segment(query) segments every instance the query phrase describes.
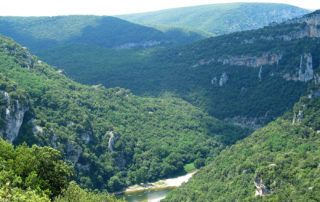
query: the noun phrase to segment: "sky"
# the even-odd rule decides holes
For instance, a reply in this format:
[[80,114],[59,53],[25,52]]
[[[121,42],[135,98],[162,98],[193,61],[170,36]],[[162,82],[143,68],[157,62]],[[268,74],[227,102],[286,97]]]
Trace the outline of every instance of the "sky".
[[89,14],[94,15],[116,15],[152,11],[164,9],[208,4],[239,2],[262,2],[285,3],[313,10],[320,9],[320,0],[244,0],[0,0],[0,16],[44,16],[67,15],[85,15]]

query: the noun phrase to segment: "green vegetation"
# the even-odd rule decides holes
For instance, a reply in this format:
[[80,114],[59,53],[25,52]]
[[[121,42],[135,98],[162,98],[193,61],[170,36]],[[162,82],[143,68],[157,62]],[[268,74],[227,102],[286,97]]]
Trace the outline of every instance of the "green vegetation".
[[[15,33],[21,19],[26,20],[22,24],[36,23],[46,31],[38,32],[39,27],[26,27],[27,36],[19,33],[19,38],[33,45],[34,50],[41,52],[42,57],[55,64],[62,65],[68,74],[82,82],[100,85],[90,86],[77,83],[67,78],[61,70],[53,68],[29,53],[27,49],[4,37],[0,37],[0,137],[13,143],[16,147],[0,139],[0,199],[8,201],[117,201],[115,197],[99,192],[93,192],[89,189],[114,192],[121,190],[126,186],[173,176],[196,169],[201,169],[191,181],[169,195],[166,201],[260,201],[319,201],[320,189],[319,156],[320,106],[319,91],[320,43],[318,31],[319,27],[312,18],[318,19],[319,11],[299,20],[275,25],[258,30],[235,33],[208,39],[181,47],[160,47],[145,49],[111,49],[137,40],[154,39],[164,33],[149,28],[129,25],[107,17],[91,17],[84,22],[79,23],[80,16],[49,18],[3,18],[1,27]],[[50,18],[56,26],[71,19],[77,22],[64,33],[56,38],[44,25]],[[275,119],[284,113],[285,114],[265,127],[246,137],[252,131],[222,121],[236,122],[242,126],[255,128]],[[254,196],[256,187],[263,187],[261,197]],[[142,28],[148,36],[137,36]],[[116,86],[128,88],[142,96],[136,96],[128,90]],[[108,33],[112,39],[99,40]],[[129,35],[121,35],[122,26],[126,27],[125,32]],[[114,28],[110,33],[107,24]]]
[[[283,40],[280,36],[306,28],[304,23],[298,24],[279,24],[256,30],[242,32],[211,38],[185,46],[166,48],[162,47],[144,50],[119,50],[115,51],[104,48],[96,49],[83,46],[66,46],[39,53],[40,56],[50,63],[63,67],[67,74],[78,81],[90,84],[102,84],[107,87],[115,87],[119,86],[132,90],[134,94],[160,96],[166,92],[172,93],[203,109],[211,115],[220,119],[239,123],[245,126],[258,127],[263,125],[281,115],[292,107],[306,91],[309,82],[296,81],[284,78],[288,75],[298,75],[301,57],[307,53],[312,55],[313,67],[315,72],[319,66],[319,39],[306,37],[301,39],[291,40]],[[223,64],[223,60],[237,61],[248,56],[247,62],[254,64],[266,60],[267,62],[260,66],[235,65],[230,62]],[[225,84],[219,85],[222,74],[226,74],[228,78]],[[278,62],[273,60],[268,54],[273,54],[280,58]]]
[[61,196],[57,197],[54,201],[55,202],[106,202],[124,202],[124,200],[118,199],[113,196],[108,195],[108,194],[96,192],[91,192],[81,188],[74,182],[71,182],[67,189],[65,190],[64,191]]
[[[0,161],[1,167],[0,176],[0,185],[1,189],[0,194],[0,198],[10,201],[20,201],[17,199],[25,197],[28,198],[33,198],[38,201],[44,200],[48,201],[48,197],[52,198],[58,195],[64,189],[68,186],[68,183],[72,173],[71,168],[61,160],[61,156],[59,152],[49,147],[43,147],[43,148],[35,146],[29,148],[25,145],[19,146],[15,150],[13,146],[2,140],[0,140]],[[22,190],[28,191],[24,194]]]
[[[117,191],[128,185],[171,176],[183,171],[184,165],[196,160],[214,156],[228,145],[246,136],[249,132],[240,128],[223,123],[209,116],[188,103],[170,95],[165,95],[161,98],[136,97],[127,90],[119,88],[107,89],[101,86],[86,86],[72,81],[55,69],[40,61],[11,40],[0,37],[0,78],[1,102],[2,136],[13,140],[14,145],[25,142],[30,145],[34,144],[51,146],[62,152],[67,160],[75,166],[75,178],[82,185],[89,188],[107,189],[111,191]],[[6,109],[16,109],[12,113],[18,114],[20,108],[26,109],[21,127],[16,137],[10,138],[13,134],[6,134],[9,122],[6,117]],[[9,94],[10,102],[6,101],[3,91]],[[12,115],[11,122],[15,120],[16,115]]]
[[[28,47],[45,61],[56,66],[63,68],[67,75],[79,82],[96,85],[101,84],[107,87],[118,87],[130,89],[134,94],[152,96],[160,96],[167,91],[182,98],[212,115],[220,119],[238,123],[246,127],[257,128],[274,119],[289,109],[299,98],[305,92],[307,84],[302,82],[286,81],[282,76],[294,71],[292,67],[299,67],[300,56],[307,52],[316,57],[318,50],[318,43],[308,39],[292,41],[260,39],[261,35],[272,36],[287,32],[297,28],[291,25],[281,25],[268,27],[259,30],[237,33],[229,35],[207,39],[187,46],[171,47],[166,42],[159,46],[150,48],[141,48],[132,44],[154,41],[174,41],[182,39],[181,43],[194,41],[198,37],[185,38],[171,32],[172,36],[157,30],[110,17],[82,16],[65,16],[48,18],[10,18],[4,17],[0,19],[0,31],[17,40]],[[218,25],[219,34],[261,27],[273,21],[278,22],[307,13],[303,9],[281,4],[239,4],[211,5],[162,11],[156,16],[169,16],[165,23],[180,16],[190,16],[191,20],[185,17],[181,20],[190,20],[190,26],[196,27],[192,22],[199,23],[194,19],[198,19],[207,26],[215,28],[211,25],[213,21]],[[216,60],[242,55],[256,57],[269,53],[284,55],[279,64],[263,65],[262,79],[259,79],[259,67],[254,68],[245,66],[224,65]],[[223,87],[219,86],[220,76],[225,73],[228,77],[228,81]],[[238,24],[240,18],[244,24],[239,28],[231,23]],[[152,15],[146,19],[158,19]],[[224,20],[216,20],[222,16]],[[233,28],[226,32],[225,28]],[[319,58],[314,58],[315,64]],[[223,29],[220,25],[227,25]]]
[[[304,97],[295,107],[293,112],[288,112],[282,117],[238,143],[225,150],[210,163],[210,165],[201,170],[185,185],[169,194],[165,201],[232,201],[236,199],[240,201],[320,201],[320,172],[319,168],[320,154],[320,138],[319,134],[320,124],[319,120],[320,98],[315,98],[309,99]],[[268,192],[262,197],[255,196],[255,187],[254,183],[255,179],[261,179]],[[292,121],[294,113],[298,113],[298,110],[303,110],[303,119],[293,125]]]
[[82,189],[79,186],[72,182],[69,184],[73,172],[72,167],[63,161],[60,152],[49,147],[43,147],[33,146],[30,148],[26,145],[22,145],[15,148],[4,140],[0,139],[0,163],[1,167],[0,174],[0,201],[25,202],[43,202],[56,201],[61,202],[66,201],[83,202],[87,201],[88,202],[105,201],[116,202],[117,200],[109,195],[90,192]]
[[188,163],[190,164],[186,164],[184,167],[185,172],[189,172],[188,173],[193,171],[197,168],[195,168],[195,164],[193,163]]
[[0,33],[13,38],[18,42],[29,48],[33,51],[45,50],[49,48],[53,48],[61,45],[70,44],[78,45],[82,44],[96,47],[119,48],[128,48],[137,47],[141,48],[163,44],[190,43],[192,41],[203,38],[202,36],[196,33],[175,29],[169,31],[163,32],[156,29],[128,22],[115,17],[101,16],[59,16],[55,17],[0,17]]
[[301,16],[308,13],[308,11],[300,8],[288,5],[282,4],[258,3],[231,3],[229,4],[216,4],[190,7],[170,9],[153,12],[124,15],[117,17],[133,22],[165,30],[173,28],[179,28],[196,31],[205,35],[220,35],[239,31],[255,29],[268,25],[273,22],[281,22],[293,18]]

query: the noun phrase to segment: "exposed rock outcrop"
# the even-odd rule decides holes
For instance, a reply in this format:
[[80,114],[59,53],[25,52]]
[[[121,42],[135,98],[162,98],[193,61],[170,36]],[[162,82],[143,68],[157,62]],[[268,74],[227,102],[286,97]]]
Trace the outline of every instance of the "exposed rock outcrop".
[[258,77],[260,82],[262,79],[262,73],[263,67],[261,66],[259,70]]
[[294,124],[298,124],[301,123],[301,122],[303,118],[303,110],[299,110],[298,113],[294,112],[292,123],[294,126]]
[[262,197],[268,195],[270,192],[263,183],[263,180],[261,178],[257,177],[256,177],[254,181],[254,184],[256,188],[255,195],[256,196]]
[[283,76],[283,78],[289,81],[290,80],[296,81],[307,82],[315,78],[313,67],[313,61],[312,56],[310,53],[306,53],[303,55],[301,55],[300,60],[300,64],[298,69],[296,75],[292,75],[288,74],[288,73]]
[[301,56],[299,72],[299,80],[305,82],[312,80],[314,76],[313,65],[312,59],[312,55],[310,53],[308,54],[304,54],[304,56]]
[[112,131],[108,131],[106,134],[108,137],[109,135],[108,148],[110,152],[114,152],[114,145],[116,141],[120,138],[120,134],[116,133],[115,133]]
[[269,53],[264,53],[260,56],[248,56],[244,55],[238,56],[228,56],[224,58],[219,58],[218,61],[219,62],[225,65],[244,66],[258,68],[256,67],[260,67],[264,65],[274,65],[274,64],[278,65],[279,61],[281,60],[282,56],[281,54]]
[[210,84],[211,82],[211,85],[222,87],[223,86],[226,84],[229,78],[226,72],[223,72],[219,78],[219,79],[216,77],[214,77],[212,78]]
[[237,117],[227,118],[225,120],[226,122],[239,126],[243,128],[249,128],[255,130],[256,130],[262,127],[266,122],[266,117],[268,116],[257,118],[259,117],[253,118],[239,116],[235,116]]
[[306,37],[314,38],[319,37],[320,37],[320,26],[319,28],[320,22],[320,13],[317,12],[309,15],[306,15],[305,17],[292,20],[287,22],[287,24],[299,24],[304,26],[300,29],[300,30],[292,32],[290,34],[283,36],[283,39],[286,40],[300,39]]
[[223,65],[244,66],[257,68],[266,65],[278,65],[279,61],[283,58],[281,54],[273,53],[263,53],[262,55],[258,56],[243,55],[237,56],[231,56],[229,55],[218,58],[201,59],[194,65],[191,67],[197,67],[201,66],[208,65],[215,62],[218,63],[222,63]]
[[[316,38],[320,37],[320,14],[318,10],[317,12],[304,16],[306,17],[294,19],[281,24],[277,24],[277,23],[270,25],[273,26],[292,26],[290,31],[282,32],[285,33],[287,34],[266,35],[260,35],[259,39],[269,41],[278,40],[290,41],[292,40],[301,39],[306,37],[311,38]],[[250,39],[246,39],[241,43],[246,44],[253,43],[258,40],[258,38],[252,38]]]
[[5,103],[5,113],[4,117],[5,123],[4,138],[11,142],[15,141],[18,136],[20,129],[24,119],[25,114],[29,109],[29,107],[25,104],[21,103],[19,100],[11,99],[9,94],[8,93],[4,91],[0,91],[0,96],[3,96]]
[[228,77],[228,76],[225,72],[221,74],[223,75],[220,76],[219,82],[219,86],[221,87],[224,86],[227,82],[229,78]]
[[319,85],[320,83],[320,74],[319,76],[316,72],[314,75],[314,84]]
[[217,77],[213,77],[211,80],[211,84],[213,85],[217,85],[218,84],[218,80]]
[[116,49],[124,49],[141,48],[148,48],[160,45],[164,42],[158,41],[146,41],[144,42],[135,42],[127,43],[114,47]]
[[305,104],[301,104],[303,105],[299,106],[299,108],[295,109],[294,112],[292,120],[292,124],[295,125],[293,124],[298,124],[302,122],[304,117],[304,111],[306,110],[306,106]]

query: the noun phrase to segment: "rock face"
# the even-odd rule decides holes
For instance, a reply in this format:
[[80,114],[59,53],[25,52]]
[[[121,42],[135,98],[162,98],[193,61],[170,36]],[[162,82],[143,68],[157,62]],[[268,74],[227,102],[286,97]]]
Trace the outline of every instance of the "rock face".
[[228,79],[228,76],[225,72],[223,73],[222,74],[219,81],[219,86],[221,87],[225,85],[227,83]]
[[292,20],[287,23],[290,24],[302,24],[303,26],[303,28],[298,31],[290,33],[290,34],[283,37],[284,40],[300,39],[301,38],[308,37],[313,38],[320,37],[320,27],[319,29],[320,21],[320,14],[319,12],[315,12],[315,13],[308,15],[302,18]]
[[259,70],[258,77],[260,82],[262,79],[262,75],[263,67],[261,66]]
[[225,73],[222,73],[219,79],[217,77],[213,77],[211,80],[211,85],[222,87],[223,86],[226,84],[229,78],[227,74],[228,73],[223,72]]
[[112,132],[114,131],[108,131],[106,134],[108,137],[109,135],[108,148],[110,152],[114,152],[114,145],[116,141],[120,138],[120,135],[117,133]]
[[292,122],[293,126],[295,124],[301,123],[301,122],[303,118],[303,110],[299,110],[298,113],[294,113],[294,114]]
[[255,195],[256,196],[262,197],[265,196],[270,193],[270,192],[263,183],[262,179],[258,177],[256,177],[254,181],[254,184],[256,188]]
[[309,52],[309,54],[304,54],[304,56],[301,56],[300,62],[299,75],[299,80],[305,82],[307,82],[313,79],[314,75],[313,67],[312,56]]
[[119,46],[113,47],[116,49],[124,49],[141,48],[148,48],[160,45],[164,42],[158,41],[144,41],[146,42],[134,43],[135,42],[123,44]]
[[231,56],[229,55],[218,58],[203,59],[199,60],[196,64],[192,66],[193,68],[201,66],[208,65],[215,62],[220,63],[224,65],[243,66],[252,67],[257,68],[266,65],[274,65],[274,64],[278,65],[279,61],[283,58],[281,54],[273,53],[264,53],[260,56],[241,55],[239,56]]
[[256,130],[262,127],[266,122],[266,117],[259,117],[251,118],[247,117],[235,116],[237,117],[227,118],[223,120],[225,121],[232,124],[239,126],[243,128],[247,128],[251,129]]
[[11,99],[9,94],[8,93],[4,91],[0,91],[0,95],[2,95],[4,99],[5,103],[5,114],[4,118],[5,122],[4,138],[11,142],[12,143],[18,136],[21,126],[23,122],[25,113],[29,110],[28,106],[25,105],[20,103],[19,100],[15,100]]
[[296,75],[285,74],[283,77],[285,79],[289,81],[289,80],[305,82],[311,81],[315,77],[313,67],[313,59],[311,54],[310,53],[306,53],[303,55],[301,55],[300,60],[300,64],[297,72]]
[[273,53],[264,53],[260,56],[248,56],[244,55],[238,56],[228,56],[225,58],[221,58],[217,61],[225,65],[244,66],[257,68],[262,66],[265,65],[271,65],[278,64],[282,57],[282,55]]
[[[290,41],[307,37],[310,38],[319,38],[320,36],[320,12],[318,11],[301,18],[295,19],[294,19],[281,24],[280,25],[287,26],[287,25],[292,26],[292,31],[287,32],[286,34],[266,35],[260,35],[260,39],[262,40],[271,41],[278,39],[279,40]],[[257,38],[253,38],[249,39],[245,39],[242,43],[245,44],[249,44],[253,43],[259,39]],[[270,26],[278,26],[279,24],[275,23]]]

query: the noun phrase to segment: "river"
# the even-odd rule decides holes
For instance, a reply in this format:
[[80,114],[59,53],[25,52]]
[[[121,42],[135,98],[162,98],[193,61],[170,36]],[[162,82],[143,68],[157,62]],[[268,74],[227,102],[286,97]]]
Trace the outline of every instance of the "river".
[[126,201],[131,202],[159,202],[160,200],[165,198],[166,196],[172,189],[167,189],[165,190],[153,190],[141,192],[129,194],[125,194],[125,197]]
[[125,199],[129,202],[158,202],[162,199],[164,199],[167,194],[172,190],[180,186],[184,183],[188,181],[196,172],[197,171],[190,173],[189,173],[185,175],[174,178],[164,179],[166,180],[160,180],[156,182],[143,184],[139,185],[134,185],[129,187],[125,190],[124,195]]

